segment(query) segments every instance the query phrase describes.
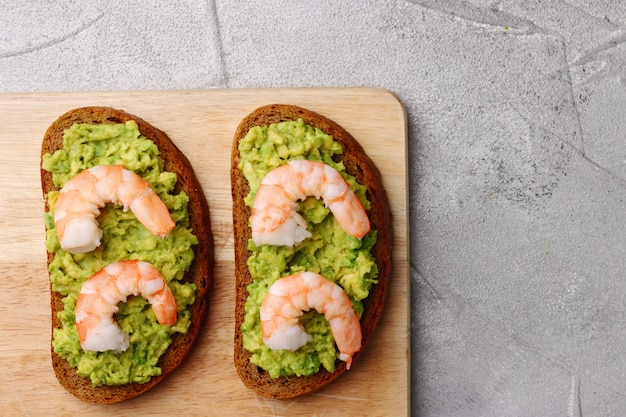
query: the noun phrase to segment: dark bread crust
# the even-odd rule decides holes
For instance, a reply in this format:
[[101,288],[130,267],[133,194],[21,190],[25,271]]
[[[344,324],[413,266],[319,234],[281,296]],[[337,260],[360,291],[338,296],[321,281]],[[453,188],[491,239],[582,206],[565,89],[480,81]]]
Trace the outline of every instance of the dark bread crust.
[[344,152],[341,157],[348,173],[356,177],[357,181],[368,187],[368,197],[371,202],[369,214],[372,228],[378,231],[377,242],[372,250],[379,269],[378,283],[373,286],[368,297],[364,302],[364,312],[361,319],[362,335],[362,349],[353,356],[353,368],[371,336],[382,313],[392,269],[391,253],[392,239],[391,212],[379,171],[360,145],[348,132],[334,122],[317,113],[292,105],[272,104],[257,109],[241,121],[234,135],[231,159],[231,186],[233,201],[234,242],[235,254],[236,292],[234,351],[234,362],[239,375],[245,385],[260,395],[270,398],[292,398],[314,392],[330,383],[346,371],[345,362],[338,361],[335,372],[331,373],[322,368],[317,374],[305,377],[283,377],[272,379],[269,374],[250,362],[251,353],[243,348],[243,337],[240,330],[244,317],[244,307],[248,295],[246,287],[253,282],[246,263],[250,253],[247,248],[248,240],[252,237],[248,222],[251,215],[251,209],[244,204],[244,198],[249,192],[249,185],[238,168],[239,158],[238,144],[252,127],[267,125],[300,118],[307,124],[320,129],[331,136],[344,147]]
[[[213,277],[213,240],[210,225],[208,202],[188,160],[165,133],[139,118],[123,111],[107,107],[85,107],[72,110],[59,117],[48,129],[42,142],[41,155],[54,152],[63,147],[63,131],[76,123],[102,124],[107,123],[123,123],[129,120],[135,120],[142,135],[152,140],[158,147],[164,160],[165,170],[176,173],[177,177],[176,191],[184,190],[189,196],[189,206],[190,224],[200,243],[194,247],[194,260],[185,277],[186,281],[195,283],[197,287],[195,303],[190,307],[191,315],[191,324],[187,334],[174,334],[171,345],[158,361],[163,373],[143,384],[133,383],[116,386],[94,387],[89,380],[78,375],[75,369],[69,366],[68,362],[59,356],[51,349],[52,363],[57,378],[63,387],[78,398],[84,401],[103,404],[120,402],[140,395],[155,386],[180,365],[190,350],[205,320],[208,303],[208,293]],[[61,322],[56,313],[63,310],[62,296],[51,289],[52,329],[61,327]],[[47,199],[48,192],[56,189],[52,181],[52,174],[41,168],[41,185],[46,204],[45,211],[49,210]],[[48,266],[55,255],[48,252]]]

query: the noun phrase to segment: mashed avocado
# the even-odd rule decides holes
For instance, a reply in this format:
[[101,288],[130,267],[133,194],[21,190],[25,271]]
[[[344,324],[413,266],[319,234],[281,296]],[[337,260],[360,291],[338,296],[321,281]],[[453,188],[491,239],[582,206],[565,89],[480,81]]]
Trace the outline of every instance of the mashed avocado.
[[[307,221],[307,228],[313,235],[294,248],[265,245],[256,246],[250,239],[248,247],[252,254],[247,263],[254,282],[247,287],[249,295],[245,306],[246,314],[241,328],[244,348],[252,353],[251,361],[274,377],[293,375],[300,376],[318,373],[321,364],[328,372],[333,372],[338,354],[328,322],[320,313],[313,311],[304,314],[300,321],[313,340],[295,352],[284,350],[270,350],[262,341],[260,325],[260,307],[272,283],[280,278],[301,271],[310,271],[318,273],[342,286],[353,302],[355,310],[360,317],[362,313],[362,300],[367,297],[371,286],[376,280],[378,273],[375,261],[370,251],[376,240],[376,231],[372,231],[360,240],[345,233],[330,212],[319,199],[309,198],[300,203],[300,212]],[[260,182],[269,171],[294,159],[305,159],[325,162],[339,171],[368,210],[370,204],[366,198],[366,187],[357,183],[354,178],[346,173],[342,162],[336,162],[335,158],[343,152],[341,145],[323,132],[297,120],[260,127],[253,127],[241,141],[239,146],[240,158],[239,167],[250,185],[250,192],[245,201],[247,205],[252,206]]]
[[[152,376],[161,375],[161,370],[157,365],[158,359],[166,350],[174,333],[186,333],[190,323],[190,313],[187,307],[195,301],[195,285],[181,281],[194,258],[192,246],[199,243],[189,226],[188,211],[188,196],[183,192],[173,194],[177,175],[163,170],[163,161],[155,144],[141,135],[135,122],[130,120],[124,124],[75,124],[64,132],[64,148],[43,157],[43,168],[52,173],[54,184],[59,188],[84,169],[99,165],[122,165],[143,177],[165,202],[177,226],[165,239],[153,235],[139,223],[131,211],[124,212],[121,207],[109,205],[102,210],[98,220],[103,232],[102,244],[92,252],[75,255],[65,251],[60,247],[54,226],[53,213],[58,192],[50,192],[47,197],[50,210],[45,216],[47,231],[47,250],[55,254],[49,267],[52,289],[63,296],[64,310],[58,314],[63,327],[54,331],[52,344],[55,352],[75,367],[81,376],[89,378],[95,386],[147,382]],[[124,353],[82,351],[74,322],[74,310],[77,296],[85,280],[106,265],[123,259],[137,259],[152,263],[164,276],[176,299],[178,310],[177,323],[173,326],[158,325],[149,303],[143,297],[130,297],[127,303],[121,303],[115,318],[122,330],[130,335],[130,346]]]

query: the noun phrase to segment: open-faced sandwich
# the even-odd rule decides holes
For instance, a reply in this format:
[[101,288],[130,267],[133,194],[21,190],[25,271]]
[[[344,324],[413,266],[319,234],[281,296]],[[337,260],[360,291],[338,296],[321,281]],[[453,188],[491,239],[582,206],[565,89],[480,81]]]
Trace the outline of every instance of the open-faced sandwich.
[[244,384],[260,395],[271,398],[291,398],[313,392],[325,386],[354,365],[371,336],[382,312],[391,273],[391,213],[379,172],[356,140],[336,123],[314,112],[292,105],[271,104],[257,109],[242,120],[235,133],[231,159],[236,285],[234,360],[238,373]]
[[41,183],[44,197],[52,314],[52,335],[51,352],[54,371],[62,386],[81,400],[96,403],[114,403],[135,397],[152,388],[181,364],[201,330],[207,308],[207,296],[212,279],[213,245],[207,200],[188,160],[165,133],[136,116],[109,107],[85,107],[71,110],[57,119],[48,129],[42,142]]

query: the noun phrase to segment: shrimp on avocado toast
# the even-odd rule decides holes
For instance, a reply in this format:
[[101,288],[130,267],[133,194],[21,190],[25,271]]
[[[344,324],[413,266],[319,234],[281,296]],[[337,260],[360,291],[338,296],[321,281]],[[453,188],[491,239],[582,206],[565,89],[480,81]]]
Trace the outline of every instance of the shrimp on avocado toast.
[[370,229],[369,220],[361,202],[338,171],[327,164],[306,160],[294,160],[271,171],[263,178],[255,198],[251,217],[252,239],[256,245],[268,244],[294,246],[311,235],[306,229],[306,222],[297,212],[299,206],[293,203],[298,200],[303,200],[310,196],[321,198],[347,233],[358,238],[363,237]]
[[340,351],[339,358],[346,362],[346,369],[350,368],[352,355],[361,349],[361,330],[359,320],[352,307],[352,303],[346,294],[340,286],[318,274],[311,272],[301,272],[277,280],[270,288],[261,307],[260,316],[263,340],[266,345],[273,349],[283,349],[295,351],[312,340],[299,323],[298,318],[304,312],[314,309],[323,314],[330,324],[333,337]]
[[140,295],[148,300],[159,323],[165,325],[174,325],[177,319],[176,314],[176,301],[164,278],[151,263],[135,261],[121,261],[107,265],[98,272],[90,277],[83,285],[76,301],[75,314],[75,323],[82,348],[86,351],[125,351],[129,346],[129,337],[120,328],[114,320],[113,314],[119,312],[118,303],[127,301],[128,297]]
[[234,363],[242,382],[256,393],[269,398],[292,398],[314,392],[328,385],[349,369],[353,369],[371,337],[382,313],[391,272],[391,213],[379,172],[355,139],[335,122],[313,111],[292,105],[272,104],[257,109],[242,119],[234,135],[231,158],[231,183],[236,276],[235,341]]
[[53,369],[59,382],[67,391],[83,401],[101,404],[115,403],[139,396],[154,387],[179,367],[197,340],[206,317],[209,290],[213,279],[213,239],[207,200],[188,160],[166,134],[139,117],[114,108],[93,106],[73,109],[62,115],[49,126],[41,143],[41,182],[45,205],[46,244],[51,306],[51,353]]
[[175,226],[167,207],[146,181],[134,172],[125,169],[121,166],[95,166],[82,172],[67,182],[60,192],[55,208],[54,220],[61,247],[71,253],[82,253],[94,250],[100,243],[102,232],[99,228],[95,218],[99,215],[99,209],[109,203],[122,204],[125,210],[130,208],[140,222],[155,235],[166,236]]

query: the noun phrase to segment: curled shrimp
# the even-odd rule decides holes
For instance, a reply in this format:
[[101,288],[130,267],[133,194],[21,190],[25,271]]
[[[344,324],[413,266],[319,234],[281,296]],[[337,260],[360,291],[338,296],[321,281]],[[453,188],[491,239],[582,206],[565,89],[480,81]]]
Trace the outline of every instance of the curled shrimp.
[[174,228],[175,224],[167,208],[163,202],[146,181],[137,174],[120,166],[97,166],[85,170],[67,182],[60,192],[55,206],[54,215],[55,226],[61,247],[72,253],[81,253],[90,252],[100,245],[102,234],[96,219],[100,213],[100,209],[108,203],[122,204],[125,211],[130,208],[140,222],[154,235],[164,237]]
[[306,221],[297,212],[299,207],[297,201],[310,196],[321,198],[347,233],[361,239],[370,229],[369,218],[361,202],[338,171],[324,163],[305,160],[294,160],[271,171],[264,177],[257,192],[253,206],[251,219],[252,239],[256,245],[266,244],[281,246],[295,246],[311,235],[306,229]]
[[314,309],[323,314],[330,324],[333,337],[340,352],[339,358],[346,363],[346,369],[350,368],[353,354],[361,350],[361,330],[360,323],[349,298],[341,287],[323,276],[313,272],[300,272],[277,280],[270,288],[268,294],[261,305],[260,316],[263,342],[271,349],[284,349],[294,351],[312,340],[298,321],[303,312]]
[[133,260],[126,260],[113,263],[106,266],[89,278],[84,284],[78,296],[75,309],[75,322],[81,346],[85,351],[125,351],[129,346],[129,336],[123,332],[114,320],[113,316],[118,310],[117,303],[126,302],[129,295],[141,295],[149,301],[159,324],[171,325],[175,324],[177,319],[177,308],[175,299],[165,280],[158,270],[150,263]]

